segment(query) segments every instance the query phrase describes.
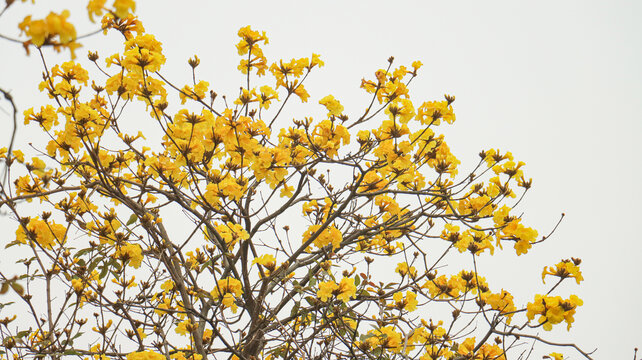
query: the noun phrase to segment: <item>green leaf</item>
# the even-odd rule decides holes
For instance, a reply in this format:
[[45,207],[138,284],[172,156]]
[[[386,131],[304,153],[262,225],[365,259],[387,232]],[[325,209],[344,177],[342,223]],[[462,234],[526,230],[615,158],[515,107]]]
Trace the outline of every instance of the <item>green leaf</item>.
[[5,247],[5,248],[9,248],[13,246],[23,244],[20,241],[16,240],[13,241],[8,243]]
[[87,249],[82,249],[78,251],[75,255],[75,257],[79,257],[88,253],[93,249],[89,248],[85,248]]
[[307,296],[306,298],[305,296],[305,299],[308,303],[310,305],[314,305],[318,302],[317,299],[311,296]]
[[99,275],[99,279],[104,279],[107,274],[109,270],[109,266],[108,265],[104,265],[103,267],[102,265],[101,271]]
[[291,311],[290,316],[294,316],[298,314],[300,307],[300,302],[298,301],[296,301]]
[[4,307],[12,304],[15,302],[8,302],[6,303],[0,303],[0,310],[4,308]]
[[99,256],[92,261],[88,267],[88,272],[90,272],[90,273],[97,267],[99,263],[103,261],[104,257],[100,256]]
[[126,224],[128,226],[134,223],[138,220],[138,216],[136,214],[132,214],[129,218]]
[[24,294],[24,290],[23,286],[19,284],[16,282],[11,282],[11,286],[15,292],[22,296]]

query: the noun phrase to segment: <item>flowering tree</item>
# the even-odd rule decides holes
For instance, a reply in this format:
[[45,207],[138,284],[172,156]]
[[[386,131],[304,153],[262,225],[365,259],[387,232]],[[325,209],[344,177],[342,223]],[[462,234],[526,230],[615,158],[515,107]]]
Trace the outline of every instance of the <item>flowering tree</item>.
[[[44,67],[44,78],[39,87],[52,101],[24,111],[24,123],[47,137],[30,158],[11,144],[0,151],[4,165],[0,196],[0,206],[6,216],[15,220],[15,239],[7,243],[6,256],[17,256],[16,268],[1,270],[0,339],[3,358],[81,357],[143,359],[327,359],[505,359],[529,352],[519,345],[526,341],[572,347],[587,358],[591,356],[572,344],[559,344],[536,335],[563,323],[570,329],[580,298],[563,298],[552,293],[565,280],[583,281],[579,259],[572,258],[544,268],[542,279],[553,278],[549,291],[518,302],[509,291],[487,281],[477,270],[476,258],[507,250],[524,256],[532,246],[546,239],[511,212],[532,184],[510,152],[483,150],[472,173],[458,176],[458,163],[438,127],[455,122],[452,97],[419,103],[412,101],[408,87],[423,65],[395,66],[393,58],[360,87],[372,96],[363,112],[349,112],[330,94],[314,105],[327,113],[321,118],[285,119],[289,101],[309,102],[304,80],[325,63],[317,56],[269,63],[263,52],[267,36],[246,26],[238,31],[239,71],[247,76],[238,94],[219,97],[197,73],[200,61],[196,55],[187,62],[193,73],[188,85],[179,85],[163,74],[164,57],[161,44],[133,14],[135,2],[90,0],[88,7],[89,17],[102,16],[101,28],[107,36],[123,36],[123,51],[115,54],[88,53],[88,60]],[[27,16],[20,24],[24,48],[45,58],[49,48],[74,54],[81,44],[66,10],[37,20]],[[453,272],[442,269],[451,260],[468,264]],[[16,108],[9,92],[2,90],[7,100]],[[548,357],[562,360],[560,352]]]

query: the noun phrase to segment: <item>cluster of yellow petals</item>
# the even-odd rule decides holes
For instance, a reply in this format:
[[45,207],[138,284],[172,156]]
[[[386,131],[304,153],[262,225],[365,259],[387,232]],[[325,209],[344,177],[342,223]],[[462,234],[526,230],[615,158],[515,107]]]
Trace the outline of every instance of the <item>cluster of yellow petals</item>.
[[324,152],[329,158],[337,157],[338,151],[342,144],[345,145],[350,143],[350,134],[345,126],[337,124],[333,121],[329,120],[323,120],[315,126],[312,135],[312,141],[315,147]]
[[567,323],[567,331],[571,328],[573,322],[577,307],[583,305],[583,301],[575,295],[571,295],[567,300],[559,296],[536,295],[533,303],[527,303],[527,316],[529,320],[533,320],[537,315],[539,324],[542,324],[544,329],[548,331],[552,330],[553,325],[558,324],[564,321]]
[[269,41],[264,32],[260,33],[258,31],[252,30],[250,26],[242,27],[238,32],[238,35],[241,39],[237,45],[236,45],[239,55],[243,55],[248,54],[249,58],[241,60],[238,66],[238,70],[244,74],[248,74],[250,69],[255,68],[258,76],[264,76],[267,69],[267,60],[263,53],[263,51],[259,45],[259,43],[268,44]]
[[526,254],[536,240],[538,234],[536,230],[521,224],[521,219],[513,217],[509,215],[510,209],[507,205],[495,211],[493,215],[493,219],[496,226],[502,229],[496,233],[498,245],[501,239],[509,239],[515,242],[514,248],[515,248],[517,255]]
[[328,116],[338,116],[342,114],[344,110],[344,108],[340,103],[339,101],[335,99],[333,95],[329,95],[319,100],[319,104],[325,106],[328,111]]
[[24,123],[26,126],[30,122],[35,122],[39,124],[43,129],[47,131],[51,130],[52,126],[59,124],[57,112],[55,108],[50,105],[40,107],[40,112],[35,113],[33,108],[24,111]]
[[512,295],[507,291],[502,289],[501,293],[496,293],[486,292],[481,294],[481,299],[489,305],[492,309],[497,310],[506,317],[506,321],[509,325],[514,314],[517,309],[514,303],[514,299]]
[[407,262],[398,263],[398,264],[395,270],[395,271],[403,277],[408,276],[414,279],[417,275],[417,269],[413,266],[409,266]]
[[136,9],[136,4],[134,0],[114,0],[110,9],[106,7],[107,0],[89,0],[87,7],[88,14],[91,21],[94,22],[94,16],[102,16],[105,11],[107,11],[112,14],[119,18],[124,19],[131,15]]
[[[321,225],[310,225],[304,233],[302,239],[303,243],[307,243],[314,234],[316,235],[311,243],[320,249],[326,246],[331,245],[332,249],[336,249],[340,246],[343,239],[342,234],[335,226],[329,226],[322,230],[321,229]],[[317,234],[315,233],[320,232]]]
[[580,259],[574,258],[570,260],[566,259],[555,265],[556,266],[545,267],[542,273],[542,280],[545,281],[545,276],[550,275],[561,278],[560,280],[567,278],[574,278],[577,284],[584,280],[582,273],[579,268],[579,264],[582,263]]
[[124,261],[128,260],[129,265],[135,268],[139,268],[143,259],[142,249],[140,245],[136,244],[127,243],[118,247],[114,255],[115,258],[121,259]]
[[66,20],[71,16],[68,10],[64,10],[60,13],[51,12],[43,19],[32,19],[31,15],[26,16],[18,26],[22,33],[29,37],[29,41],[36,46],[40,47],[46,44],[52,44],[57,51],[61,51],[62,48],[69,48],[73,59],[75,56],[75,50],[81,45],[75,42],[77,36],[75,26]]
[[127,355],[127,360],[161,360],[166,359],[164,355],[151,351],[142,351],[138,352],[133,352]]
[[220,301],[223,308],[230,308],[235,314],[239,306],[236,303],[235,298],[239,298],[243,294],[243,290],[242,285],[240,281],[232,277],[228,277],[223,279],[218,280],[215,287],[210,293],[212,297],[216,300]]
[[443,239],[450,242],[462,253],[468,251],[476,255],[483,253],[487,248],[492,256],[494,252],[494,246],[491,241],[492,237],[480,229],[474,228],[469,228],[462,232],[460,230],[459,226],[451,224],[446,224],[440,236]]
[[238,242],[249,239],[249,235],[242,225],[230,222],[228,222],[225,224],[216,225],[215,228],[217,232],[222,239],[227,245],[230,249],[234,247]]
[[28,223],[23,223],[16,231],[16,238],[18,242],[25,244],[34,242],[44,248],[50,249],[65,242],[67,234],[67,229],[64,225],[58,224],[49,220],[44,220],[37,217],[29,219]]
[[416,300],[417,294],[411,291],[406,291],[405,295],[401,292],[397,292],[393,295],[393,299],[394,303],[388,305],[389,307],[394,308],[401,310],[405,310],[411,312],[417,310],[418,301]]
[[428,289],[429,293],[432,298],[446,299],[453,298],[457,298],[465,289],[465,281],[459,276],[451,276],[449,279],[446,275],[442,275],[432,280],[427,280],[422,287]]
[[476,346],[475,341],[475,337],[465,339],[459,346],[457,352],[461,355],[468,359],[489,359],[504,360],[506,359],[504,351],[500,346],[493,344],[483,344],[476,352],[475,349]]
[[328,301],[331,297],[336,296],[337,299],[346,303],[352,298],[356,297],[356,289],[355,282],[354,278],[344,277],[339,284],[332,280],[322,282],[318,284],[319,289],[317,295],[321,301]]
[[262,266],[270,270],[274,270],[274,269],[276,265],[276,259],[273,255],[269,254],[265,254],[255,258],[252,262],[252,264],[257,264]]

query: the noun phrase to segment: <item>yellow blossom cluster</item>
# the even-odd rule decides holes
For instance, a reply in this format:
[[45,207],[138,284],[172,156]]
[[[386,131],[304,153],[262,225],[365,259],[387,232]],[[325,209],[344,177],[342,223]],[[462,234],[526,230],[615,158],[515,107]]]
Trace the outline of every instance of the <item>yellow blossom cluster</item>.
[[312,244],[318,248],[322,248],[328,245],[331,245],[332,249],[336,249],[341,245],[342,239],[342,233],[334,226],[329,226],[322,230],[321,229],[321,225],[310,225],[304,233],[302,239],[303,243],[308,243],[312,238]]
[[138,352],[133,352],[127,355],[127,360],[161,360],[165,359],[165,356],[161,354],[151,351],[140,351]]
[[465,339],[458,347],[457,353],[467,358],[474,359],[489,359],[506,360],[505,354],[503,349],[499,346],[495,344],[485,344],[481,345],[477,351],[475,351],[476,345],[474,337]]
[[328,301],[331,297],[336,296],[337,299],[342,301],[346,303],[352,298],[356,297],[356,288],[354,278],[343,277],[339,284],[332,280],[327,281],[319,283],[319,289],[317,295],[321,301]]
[[45,45],[53,45],[55,50],[59,52],[64,48],[69,49],[73,59],[75,56],[75,50],[82,45],[75,41],[77,36],[75,26],[66,20],[71,16],[69,10],[64,10],[60,13],[51,12],[43,19],[32,19],[31,15],[26,16],[18,26],[22,33],[29,37],[29,42],[38,47]]
[[255,258],[252,262],[252,264],[257,264],[265,268],[266,274],[267,276],[271,275],[269,274],[274,271],[276,267],[276,259],[273,255],[269,254],[265,254]]
[[136,268],[140,267],[143,257],[142,252],[142,248],[137,244],[126,243],[126,244],[117,247],[117,249],[113,256],[118,259],[125,261],[123,262],[128,261],[128,265]]
[[61,245],[65,242],[67,234],[67,228],[63,225],[48,220],[44,220],[37,217],[36,218],[26,219],[16,231],[16,238],[18,242],[25,244],[34,242],[39,246],[50,249],[57,245]]
[[579,264],[582,263],[580,259],[573,258],[570,260],[566,259],[562,261],[554,266],[545,267],[542,273],[542,280],[545,281],[545,276],[550,275],[558,277],[562,280],[568,278],[574,278],[577,284],[584,280],[581,272],[579,268]]
[[529,320],[533,320],[537,315],[538,317],[537,322],[543,326],[543,328],[548,331],[552,330],[553,325],[558,324],[564,321],[567,323],[567,329],[570,329],[574,321],[574,317],[577,307],[583,305],[583,301],[575,295],[571,295],[567,300],[559,296],[536,295],[534,301],[527,304],[527,316]]
[[245,229],[239,224],[229,222],[225,224],[216,225],[215,228],[218,234],[231,250],[239,241],[247,240],[249,237],[249,235]]
[[219,301],[223,308],[230,308],[234,313],[238,310],[238,306],[235,299],[240,297],[243,293],[242,285],[240,281],[232,277],[228,277],[223,279],[218,280],[214,289],[210,293],[215,300]]
[[536,230],[529,227],[525,227],[521,222],[521,218],[513,217],[509,215],[510,207],[504,206],[493,213],[493,221],[497,227],[502,229],[496,233],[497,242],[499,245],[501,239],[502,240],[506,239],[515,241],[514,249],[515,248],[517,255],[526,254],[536,240],[538,234]]
[[405,295],[401,292],[397,292],[393,295],[393,299],[394,303],[387,306],[401,310],[405,310],[411,312],[417,310],[418,301],[416,300],[417,294],[411,291],[406,291]]
[[460,233],[460,227],[456,225],[446,224],[440,236],[443,239],[450,242],[462,253],[468,251],[476,255],[483,253],[487,249],[489,249],[491,256],[494,252],[494,247],[491,241],[490,241],[492,237],[480,229],[472,228],[466,230]]

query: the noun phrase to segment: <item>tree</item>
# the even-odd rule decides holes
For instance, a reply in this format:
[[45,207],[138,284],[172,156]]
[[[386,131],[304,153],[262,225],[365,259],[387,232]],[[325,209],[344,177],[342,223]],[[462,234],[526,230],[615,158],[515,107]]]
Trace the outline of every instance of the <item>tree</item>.
[[[272,359],[337,358],[374,359],[502,359],[529,352],[519,345],[526,341],[572,347],[587,358],[591,356],[573,344],[558,344],[536,335],[564,322],[569,330],[581,301],[575,294],[566,299],[552,293],[565,280],[583,281],[579,259],[572,258],[544,268],[542,279],[556,278],[548,292],[517,302],[509,292],[486,281],[477,268],[476,257],[493,255],[496,249],[526,255],[532,246],[546,240],[511,211],[532,185],[511,153],[493,149],[480,152],[480,161],[470,174],[458,175],[458,161],[437,129],[455,121],[452,96],[419,104],[410,99],[410,84],[423,64],[396,66],[393,58],[360,86],[372,97],[363,112],[351,116],[331,94],[317,101],[325,108],[323,119],[284,119],[286,106],[293,101],[309,102],[304,80],[324,64],[319,56],[269,63],[263,52],[268,36],[247,26],[238,31],[239,70],[247,77],[236,96],[218,96],[205,80],[197,80],[198,56],[190,57],[191,83],[182,87],[163,75],[163,47],[133,14],[134,1],[117,0],[108,8],[103,1],[91,0],[87,8],[90,18],[102,15],[101,28],[109,36],[122,35],[123,51],[109,56],[90,51],[87,61],[71,61],[45,68],[40,90],[48,94],[51,103],[24,111],[24,123],[48,137],[30,160],[11,144],[0,152],[5,163],[0,206],[16,223],[15,239],[3,251],[19,250],[18,268],[0,272],[2,283],[0,333],[4,358],[78,357],[143,359],[268,358]],[[18,25],[25,35],[24,48],[45,58],[47,49],[69,50],[73,59],[79,44],[74,24],[67,22],[68,12],[51,13],[43,20],[27,17]],[[146,123],[154,123],[155,130],[139,127],[130,120],[144,110]],[[462,271],[443,271],[443,264],[463,261]],[[9,91],[2,91],[15,110]],[[562,360],[560,352],[549,357]]]

